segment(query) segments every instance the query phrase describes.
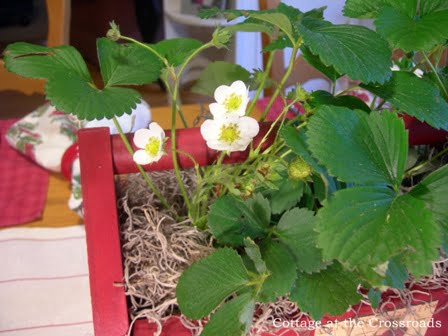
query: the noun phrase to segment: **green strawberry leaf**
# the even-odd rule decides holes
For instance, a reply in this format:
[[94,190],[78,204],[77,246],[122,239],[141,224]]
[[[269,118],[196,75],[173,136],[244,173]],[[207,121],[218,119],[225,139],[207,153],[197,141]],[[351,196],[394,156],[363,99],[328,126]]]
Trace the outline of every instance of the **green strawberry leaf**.
[[284,213],[274,231],[274,235],[279,239],[279,241],[286,245],[294,257],[296,265],[300,271],[309,273],[318,271],[326,266],[322,261],[322,252],[317,246],[317,238],[318,234],[315,230],[316,218],[311,210],[295,208]]
[[441,243],[440,229],[433,219],[431,213],[425,206],[424,202],[409,195],[399,195],[388,187],[382,186],[367,187],[362,186],[341,190],[334,193],[332,198],[324,202],[324,206],[318,213],[317,231],[319,232],[318,245],[322,248],[324,261],[336,259],[342,263],[353,268],[359,265],[379,265],[385,263],[392,257],[405,252],[413,256],[404,263],[416,277],[432,272],[432,262],[438,258],[438,253],[437,249]]
[[249,237],[253,239],[264,236],[266,230],[269,224],[270,217],[268,221],[266,214],[261,214],[254,211],[263,207],[267,203],[262,199],[255,199],[245,202],[238,198],[228,195],[217,199],[210,208],[208,216],[208,225],[212,233],[221,244],[235,246],[242,246],[245,238]]
[[343,14],[348,17],[355,18],[372,18],[376,17],[379,9],[383,7],[387,0],[371,0],[367,1],[363,0],[346,0],[343,10]]
[[381,300],[381,291],[380,291],[376,289],[370,288],[368,293],[368,297],[372,308],[375,309],[379,307],[379,304]]
[[316,160],[311,154],[308,148],[306,134],[304,130],[298,130],[292,126],[288,125],[281,128],[280,133],[281,138],[284,140],[289,149],[299,156],[311,166],[315,172],[322,173],[326,171],[318,164]]
[[408,143],[407,134],[402,120],[392,113],[373,113],[369,115],[364,112],[351,110],[346,108],[324,105],[319,107],[309,123],[307,132],[309,148],[316,158],[328,168],[330,175],[337,176],[341,181],[365,184],[388,183],[396,187],[400,185],[403,177],[407,156]]
[[306,46],[302,46],[301,49],[302,55],[303,57],[308,63],[309,64],[322,73],[332,81],[334,82],[335,81],[343,75],[339,73],[333,68],[335,67],[332,66],[328,66],[323,63],[319,57],[319,56],[313,54]]
[[91,81],[91,77],[83,58],[75,48],[70,46],[61,46],[50,48],[23,42],[18,42],[8,45],[4,52],[4,58],[5,66],[8,71],[12,72],[24,77],[43,79],[49,79],[55,74],[62,73],[64,74],[69,73],[73,74],[88,82]]
[[439,89],[435,85],[408,72],[394,71],[392,79],[384,85],[369,85],[361,84],[361,86],[389,102],[402,112],[415,117],[419,120],[426,122],[435,128],[448,130],[448,115],[446,112],[448,109],[448,103],[441,97]]
[[278,242],[270,241],[263,245],[261,250],[262,256],[270,273],[269,277],[264,282],[256,299],[265,302],[274,302],[278,297],[290,293],[292,287],[297,276],[296,267],[293,266],[295,262],[293,257],[285,246]]
[[169,64],[173,66],[177,66],[182,64],[191,53],[202,46],[204,42],[191,38],[175,38],[163,40],[152,46],[157,52],[167,59]]
[[355,274],[343,269],[339,263],[335,263],[319,273],[308,274],[304,273],[299,273],[298,278],[290,296],[291,300],[295,301],[298,305],[301,311],[308,312],[314,320],[319,320],[326,314],[335,316],[343,314],[350,306],[359,302],[363,297],[357,292],[357,288],[361,281]]
[[245,238],[244,243],[245,247],[244,248],[247,255],[253,263],[255,268],[258,273],[262,274],[267,272],[267,268],[265,263],[262,258],[260,250],[258,246],[253,240],[249,238]]
[[217,312],[212,315],[210,319],[206,324],[202,333],[201,336],[214,336],[218,335],[223,336],[238,336],[247,335],[251,326],[255,307],[255,301],[250,293],[244,293],[232,299],[224,304]]
[[201,74],[198,80],[191,90],[192,92],[204,95],[213,97],[216,88],[221,85],[229,85],[237,80],[241,80],[247,84],[250,78],[250,72],[244,68],[239,65],[222,61],[217,61],[209,63],[205,70]]
[[409,278],[409,274],[406,267],[400,259],[399,257],[393,257],[388,263],[385,280],[384,281],[384,285],[390,287],[398,289],[404,289],[405,281]]
[[278,190],[270,189],[267,196],[268,196],[270,201],[270,205],[272,209],[272,214],[280,214],[289,209],[297,205],[303,194],[304,186],[303,181],[299,180],[291,180],[287,178],[283,178],[278,184]]
[[47,97],[58,110],[75,115],[80,119],[89,120],[105,118],[110,119],[115,116],[120,116],[126,113],[131,113],[132,110],[140,100],[140,96],[138,92],[132,89],[116,87],[108,87],[100,90],[95,87],[81,78],[68,73],[59,73],[51,78],[46,85],[45,89]]
[[448,165],[445,165],[429,175],[415,187],[411,191],[411,195],[424,202],[425,202],[427,208],[430,209],[433,214],[434,218],[439,224],[442,230],[443,238],[442,243],[442,247],[444,250],[448,250],[447,246],[448,242]]
[[379,34],[388,40],[394,48],[400,48],[407,52],[415,50],[428,50],[436,45],[444,43],[448,38],[448,10],[439,11],[427,13],[417,18],[415,16],[415,10],[412,15],[391,7],[384,7],[379,13],[375,21],[375,25]]
[[308,17],[303,19],[300,31],[303,37],[304,43],[314,55],[318,55],[320,59],[325,66],[333,66],[338,73],[349,75],[353,80],[360,80],[364,82],[374,82],[383,83],[389,79],[391,75],[391,52],[386,42],[376,33],[370,30],[365,27],[353,25],[334,25],[329,22],[320,20],[313,19]]
[[189,318],[194,319],[199,319],[208,315],[230,295],[248,285],[249,278],[241,258],[235,250],[228,248],[223,248],[217,250],[210,255],[192,264],[188,269],[184,271],[179,280],[176,290],[176,295],[179,306],[183,314]]
[[315,90],[311,95],[310,106],[315,107],[322,105],[329,105],[345,107],[352,109],[356,109],[361,110],[367,112],[371,111],[364,101],[354,96],[347,95],[345,96],[339,96],[335,97],[329,92],[321,90]]
[[160,59],[150,51],[136,44],[119,44],[106,38],[98,38],[97,42],[98,58],[100,63],[101,71],[105,87],[109,87],[115,85],[140,85],[150,83],[156,81],[160,76],[163,65]]

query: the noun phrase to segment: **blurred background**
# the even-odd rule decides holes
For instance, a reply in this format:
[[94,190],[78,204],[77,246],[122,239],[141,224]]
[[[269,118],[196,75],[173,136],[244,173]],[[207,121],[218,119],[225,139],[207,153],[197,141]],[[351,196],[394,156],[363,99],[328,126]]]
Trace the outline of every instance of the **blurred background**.
[[[150,43],[155,43],[166,38],[183,37],[191,37],[208,42],[215,26],[229,24],[224,20],[201,20],[196,15],[199,8],[217,6],[221,8],[255,9],[276,7],[280,0],[132,0],[126,1],[106,0],[3,0],[0,3],[0,52],[10,43],[17,41],[24,41],[52,46],[63,44],[70,44],[77,48],[84,57],[95,80],[100,80],[98,75],[99,71],[96,53],[96,38],[105,35],[110,21],[114,20],[120,27],[122,34]],[[224,60],[237,63],[250,70],[263,68],[263,59],[260,52],[265,41],[259,33],[238,33],[228,50],[208,50],[193,61],[186,74],[182,91],[182,103],[208,102],[208,98],[191,93],[189,88],[209,61]],[[0,119],[24,116],[45,101],[43,82],[29,79],[22,79],[5,71],[0,57]],[[348,19],[343,17],[342,12],[343,0],[285,0],[284,3],[298,8],[304,11],[321,6],[327,6],[326,19],[335,23],[347,23]],[[298,60],[296,73],[292,80],[301,82],[308,81],[308,89],[326,89],[327,81]],[[144,99],[152,106],[168,105],[166,95],[161,85],[155,83],[138,88]],[[280,77],[291,54],[286,50],[277,55],[271,73],[273,77]],[[369,21],[361,23],[369,25]]]

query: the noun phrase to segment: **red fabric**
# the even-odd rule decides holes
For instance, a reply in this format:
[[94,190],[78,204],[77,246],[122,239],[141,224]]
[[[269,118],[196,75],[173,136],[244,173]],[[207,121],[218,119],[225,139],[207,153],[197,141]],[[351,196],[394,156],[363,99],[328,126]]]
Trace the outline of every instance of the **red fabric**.
[[0,120],[0,227],[21,224],[37,219],[42,215],[45,204],[48,186],[48,172],[22,155],[8,144],[5,138],[6,131],[16,120]]

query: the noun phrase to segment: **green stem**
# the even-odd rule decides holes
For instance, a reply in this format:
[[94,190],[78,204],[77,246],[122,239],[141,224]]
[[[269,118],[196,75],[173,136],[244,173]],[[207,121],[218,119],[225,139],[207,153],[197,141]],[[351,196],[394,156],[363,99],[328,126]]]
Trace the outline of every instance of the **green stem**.
[[346,89],[342,91],[335,95],[338,96],[336,97],[341,96],[349,92],[360,88],[357,84],[356,86],[351,87]]
[[[176,143],[176,114],[179,109],[177,102],[177,99],[179,92],[180,79],[183,72],[188,64],[192,59],[194,57],[203,50],[213,46],[212,42],[210,41],[194,51],[188,57],[183,63],[174,79],[174,89],[168,88],[172,99],[171,104],[172,112],[171,116],[172,120],[171,131],[171,150],[174,170],[177,181],[189,214],[191,214],[192,209],[192,205],[184,184],[181,178],[179,165],[177,156]],[[166,81],[167,86],[170,87],[170,84]]]
[[251,115],[252,111],[255,106],[258,99],[261,93],[264,89],[264,86],[268,77],[269,77],[269,73],[273,62],[275,51],[275,50],[270,53],[261,81],[261,82],[246,112],[246,115],[249,116]]
[[430,60],[426,53],[422,51],[422,53],[427,63],[430,67],[434,73],[439,84],[441,88],[442,89],[446,99],[448,99],[448,93],[435,67]]
[[285,73],[275,91],[268,104],[263,112],[260,122],[264,121],[267,115],[275,100],[279,94],[290,75],[294,67],[295,59],[296,61],[296,56],[299,46],[298,44],[295,44],[293,48],[289,64],[287,69]]
[[169,64],[166,58],[165,58],[161,55],[154,49],[148,45],[140,42],[130,37],[120,35],[120,39],[122,39],[136,44],[148,50],[154,54],[156,56],[164,63],[166,67],[169,67]]
[[[151,180],[140,164],[135,163],[138,169],[142,175],[146,182],[148,186],[157,197],[166,209],[170,209],[170,206],[166,200]],[[134,153],[133,149],[123,131],[118,121],[114,115],[113,120],[114,124],[117,129],[122,140],[126,148],[132,157],[133,157]]]
[[428,164],[448,153],[448,146],[441,151],[435,155],[430,159],[408,170],[405,174],[406,177],[409,177],[413,175],[413,173],[417,172]]

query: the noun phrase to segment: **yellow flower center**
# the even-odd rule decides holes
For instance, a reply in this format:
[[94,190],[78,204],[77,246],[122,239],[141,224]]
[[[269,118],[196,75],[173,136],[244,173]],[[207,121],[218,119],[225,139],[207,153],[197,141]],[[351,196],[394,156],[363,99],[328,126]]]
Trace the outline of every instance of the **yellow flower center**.
[[237,110],[241,106],[242,102],[243,99],[241,95],[238,95],[234,93],[233,93],[229,95],[224,102],[224,105],[227,111],[231,112]]
[[219,140],[226,143],[231,144],[233,143],[240,138],[240,132],[237,124],[233,123],[227,125],[223,125],[220,130],[221,134],[220,132]]
[[159,153],[161,142],[161,140],[157,137],[153,136],[149,138],[147,144],[146,144],[144,149],[147,154],[151,157],[156,157]]

